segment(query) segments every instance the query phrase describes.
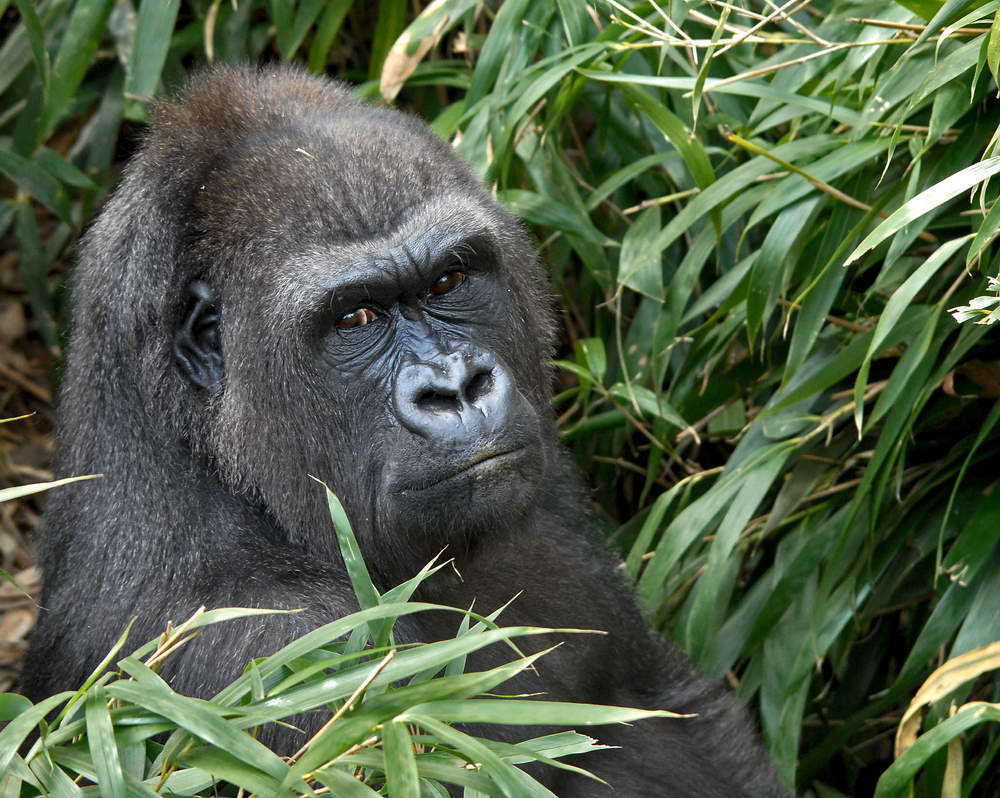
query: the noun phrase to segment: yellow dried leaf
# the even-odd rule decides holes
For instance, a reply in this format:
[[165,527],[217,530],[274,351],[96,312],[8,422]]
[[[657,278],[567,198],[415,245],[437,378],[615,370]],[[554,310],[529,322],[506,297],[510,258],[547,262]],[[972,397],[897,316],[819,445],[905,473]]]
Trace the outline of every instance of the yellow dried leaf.
[[904,713],[897,730],[895,742],[895,756],[899,757],[917,738],[922,720],[922,708],[948,695],[969,681],[988,671],[1000,669],[1000,640],[950,660],[934,671],[921,686]]
[[[411,43],[409,30],[404,31],[396,41],[384,61],[380,79],[380,93],[385,102],[390,103],[395,99],[404,84],[420,62],[437,43],[450,18],[448,15],[443,15],[431,34],[425,37],[415,44]],[[435,3],[424,12],[425,14],[433,10]]]

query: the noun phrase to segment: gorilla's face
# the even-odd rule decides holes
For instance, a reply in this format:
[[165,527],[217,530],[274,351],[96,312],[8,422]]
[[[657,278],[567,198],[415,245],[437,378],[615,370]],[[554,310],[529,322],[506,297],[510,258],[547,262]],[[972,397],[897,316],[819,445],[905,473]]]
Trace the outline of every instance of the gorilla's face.
[[[204,395],[219,470],[230,483],[257,494],[291,533],[301,523],[323,523],[319,518],[288,517],[282,507],[301,508],[306,471],[328,482],[349,509],[362,539],[385,539],[398,549],[401,536],[433,554],[457,535],[464,541],[498,524],[515,522],[530,506],[552,443],[547,380],[548,332],[534,272],[534,256],[518,226],[474,182],[446,149],[448,172],[402,163],[434,145],[427,157],[441,158],[440,143],[400,127],[396,118],[385,130],[367,118],[365,129],[310,127],[239,143],[200,181],[192,215],[190,257],[202,263],[175,331],[174,358],[193,389]],[[374,167],[368,156],[363,180],[350,170],[372,137],[382,155]],[[299,475],[301,486],[288,483],[288,474]]]
[[384,442],[376,476],[380,519],[391,526],[413,526],[415,522],[431,534],[454,525],[454,514],[463,519],[466,533],[495,523],[498,509],[516,517],[532,500],[532,485],[539,479],[540,435],[538,414],[525,396],[503,346],[506,335],[497,334],[511,323],[500,302],[509,290],[504,278],[502,257],[488,230],[451,231],[438,225],[409,226],[396,237],[359,257],[348,268],[331,275],[318,351],[339,394],[347,398],[360,387],[380,409],[377,434]]

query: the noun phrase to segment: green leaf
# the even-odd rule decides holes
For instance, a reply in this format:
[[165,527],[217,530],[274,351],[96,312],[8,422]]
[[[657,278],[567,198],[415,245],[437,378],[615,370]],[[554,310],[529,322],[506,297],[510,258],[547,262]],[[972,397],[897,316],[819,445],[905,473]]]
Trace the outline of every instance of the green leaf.
[[609,395],[627,402],[647,416],[654,418],[660,418],[677,428],[684,428],[688,425],[675,409],[667,402],[665,398],[642,386],[631,383],[617,383],[609,389]]
[[107,19],[115,0],[77,0],[56,54],[51,76],[50,93],[34,136],[32,150],[46,140],[65,112],[90,65],[101,40]]
[[45,37],[41,22],[36,12],[34,3],[30,0],[14,0],[20,14],[22,25],[29,42],[33,58],[41,80],[43,102],[49,93],[50,71],[50,60],[45,41]]
[[108,699],[104,689],[99,685],[95,685],[88,693],[85,706],[86,712],[87,742],[95,768],[102,795],[108,798],[127,798],[128,794],[116,743],[110,714],[107,703]]
[[0,774],[5,772],[24,740],[49,713],[74,694],[68,692],[61,692],[42,701],[30,708],[23,711],[0,731]]
[[136,682],[116,681],[105,687],[108,694],[115,698],[133,703],[170,720],[189,733],[218,747],[245,762],[253,762],[256,769],[280,782],[288,771],[288,767],[283,760],[260,743],[224,720],[223,708],[202,700],[183,696],[173,692],[164,681],[151,670],[133,657],[127,657],[119,663],[123,670],[134,678]]
[[531,0],[508,0],[501,4],[491,26],[485,43],[476,63],[466,100],[467,107],[471,107],[485,97],[493,86],[505,60],[516,47],[516,40]]
[[995,14],[990,30],[987,46],[987,61],[990,71],[993,76],[995,82],[1000,86],[1000,77],[998,77],[998,70],[1000,70],[1000,14]]
[[920,768],[926,765],[934,754],[960,735],[984,722],[1000,723],[1000,705],[983,702],[970,702],[959,708],[954,714],[923,734],[884,771],[879,779],[875,789],[874,798],[892,798],[908,794],[912,782]]
[[656,237],[661,230],[659,208],[655,206],[644,210],[626,232],[622,242],[619,259],[618,284],[659,300],[664,300],[663,269],[660,251],[653,246]]
[[339,798],[376,798],[379,794],[363,783],[351,773],[339,769],[335,767],[317,769],[314,775],[317,781],[330,789],[331,793]]
[[1000,230],[1000,201],[995,201],[984,218],[970,246],[966,256],[966,268],[970,267],[973,261],[994,238]]
[[372,42],[369,66],[369,79],[373,80],[378,78],[381,72],[383,63],[393,44],[399,37],[406,26],[407,0],[382,0],[379,5]]
[[10,721],[33,706],[30,700],[16,693],[0,693],[0,722]]
[[354,0],[330,0],[314,33],[308,56],[308,67],[311,72],[318,74],[323,73],[327,58],[339,31],[348,12],[353,5]]
[[524,699],[497,699],[481,698],[474,701],[462,700],[445,700],[416,705],[402,716],[416,721],[418,714],[422,718],[431,717],[451,723],[480,723],[577,726],[597,726],[615,723],[630,723],[652,718],[680,718],[684,717],[665,708],[654,710],[580,703],[571,703]]
[[588,217],[580,214],[557,199],[522,189],[509,189],[499,193],[498,198],[509,210],[529,223],[579,236],[589,242],[602,246],[617,246],[616,242],[601,234],[593,225]]
[[746,308],[748,340],[752,348],[759,332],[777,304],[777,298],[784,280],[787,262],[798,250],[802,235],[809,231],[808,221],[823,199],[818,196],[795,204],[781,212],[767,233],[751,269]]
[[329,510],[333,521],[344,562],[354,590],[362,609],[366,609],[377,606],[381,599],[372,581],[346,513],[339,499],[325,484],[325,488]]
[[74,165],[47,147],[41,147],[36,155],[34,161],[43,168],[63,183],[88,190],[96,191],[98,187],[91,179]]
[[932,19],[933,17],[943,5],[943,0],[895,0],[896,3],[912,11],[926,21]]
[[917,294],[923,287],[948,261],[957,250],[972,238],[971,234],[964,237],[948,241],[938,249],[893,293],[886,305],[875,328],[864,359],[859,370],[854,387],[854,417],[859,436],[862,430],[863,412],[863,396],[872,359],[879,352],[890,332],[910,306]]
[[1000,172],[1000,156],[996,156],[965,168],[925,190],[905,203],[872,231],[858,246],[847,259],[844,265],[848,265],[860,258],[863,254],[897,233],[909,224],[967,190]]
[[278,780],[264,773],[254,765],[255,760],[246,758],[241,754],[235,755],[223,749],[206,746],[199,746],[184,749],[180,754],[181,762],[211,775],[213,788],[218,780],[232,783],[251,793],[263,796],[291,796],[290,791],[280,791]]
[[[580,364],[586,366],[587,371],[586,378],[599,383],[603,381],[606,370],[606,354],[603,340],[599,338],[586,338],[576,342],[578,352],[577,359]],[[579,376],[582,372],[577,372]]]
[[692,133],[677,116],[637,85],[630,83],[621,83],[620,87],[624,95],[646,115],[663,133],[682,156],[698,188],[705,189],[715,181],[715,174],[707,154]]
[[126,72],[124,93],[132,102],[147,103],[155,93],[166,58],[180,5],[180,0],[142,0],[140,7],[131,56]]
[[421,793],[413,745],[405,722],[393,720],[382,725],[382,737],[385,760],[387,794],[401,798],[420,798]]
[[16,184],[50,209],[63,221],[68,223],[72,223],[69,196],[60,182],[47,171],[36,163],[8,150],[0,149],[0,171]]

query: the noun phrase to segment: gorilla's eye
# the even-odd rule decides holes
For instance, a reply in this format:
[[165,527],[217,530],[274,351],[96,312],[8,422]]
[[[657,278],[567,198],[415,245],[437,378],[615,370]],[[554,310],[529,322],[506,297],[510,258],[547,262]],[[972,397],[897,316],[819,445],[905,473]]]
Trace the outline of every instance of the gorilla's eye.
[[465,281],[466,275],[464,272],[453,270],[442,275],[431,285],[430,292],[436,295],[441,295],[449,292],[455,289]]
[[366,307],[362,307],[341,316],[337,319],[335,326],[340,329],[350,329],[362,326],[368,324],[376,319],[376,313],[371,309]]

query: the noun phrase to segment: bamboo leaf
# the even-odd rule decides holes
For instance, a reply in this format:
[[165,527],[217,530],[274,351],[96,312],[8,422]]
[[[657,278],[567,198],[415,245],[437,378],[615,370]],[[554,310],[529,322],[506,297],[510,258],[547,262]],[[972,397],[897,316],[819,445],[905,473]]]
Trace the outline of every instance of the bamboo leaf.
[[181,0],[143,0],[140,6],[134,41],[125,80],[124,93],[131,100],[146,103],[151,99],[157,87],[170,43]]
[[69,102],[82,81],[89,67],[102,37],[106,22],[115,0],[79,0],[75,5],[60,43],[52,68],[49,97],[45,103],[41,118],[32,140],[32,150],[48,137],[66,111]]
[[923,191],[905,203],[872,231],[858,246],[845,261],[846,266],[857,260],[863,254],[897,233],[909,224],[958,195],[996,174],[1000,171],[1000,156],[996,156],[965,168]]

